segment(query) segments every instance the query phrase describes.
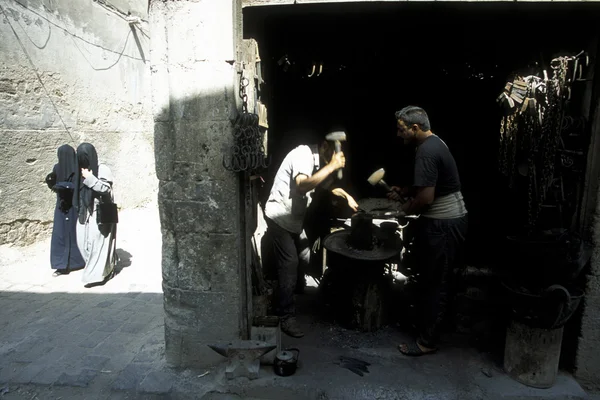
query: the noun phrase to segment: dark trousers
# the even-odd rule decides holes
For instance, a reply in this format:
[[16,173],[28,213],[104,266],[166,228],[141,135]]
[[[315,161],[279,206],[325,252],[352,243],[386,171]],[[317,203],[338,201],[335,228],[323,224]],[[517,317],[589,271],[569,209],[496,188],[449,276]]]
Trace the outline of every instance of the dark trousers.
[[468,219],[466,215],[460,218],[452,219],[436,219],[421,217],[416,221],[415,238],[415,246],[420,286],[421,284],[420,297],[418,303],[420,319],[420,343],[427,347],[435,347],[439,339],[440,331],[455,298],[457,286],[457,275],[454,270],[462,267],[464,244],[467,232]]
[[266,218],[267,224],[273,243],[273,258],[277,269],[278,279],[278,284],[276,314],[284,318],[295,315],[295,307],[294,294],[297,284],[299,271],[304,271],[310,260],[310,253],[309,242],[303,230],[301,234],[292,233],[282,228],[271,220]]

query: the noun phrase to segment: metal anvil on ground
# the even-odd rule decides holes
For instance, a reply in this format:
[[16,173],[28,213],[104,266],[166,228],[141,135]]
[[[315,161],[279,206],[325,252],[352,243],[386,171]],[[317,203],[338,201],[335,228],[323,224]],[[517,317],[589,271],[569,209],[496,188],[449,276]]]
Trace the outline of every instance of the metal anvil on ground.
[[260,367],[260,357],[277,347],[262,341],[235,340],[237,341],[223,342],[212,345],[208,345],[211,349],[220,354],[228,359],[228,363],[226,369],[226,375],[227,379],[231,379],[239,377],[246,377],[250,379],[257,379]]

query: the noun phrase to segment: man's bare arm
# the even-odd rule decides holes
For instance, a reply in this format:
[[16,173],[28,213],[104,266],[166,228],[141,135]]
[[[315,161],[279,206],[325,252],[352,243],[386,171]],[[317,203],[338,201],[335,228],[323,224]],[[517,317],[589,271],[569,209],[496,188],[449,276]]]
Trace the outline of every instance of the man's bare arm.
[[421,187],[415,188],[416,193],[414,198],[410,200],[403,205],[402,210],[408,215],[412,215],[421,214],[428,207],[433,203],[435,191],[435,187],[429,186],[431,187]]
[[345,165],[345,159],[343,153],[342,152],[334,154],[330,162],[310,177],[303,174],[298,175],[295,179],[296,183],[296,190],[299,194],[303,195],[315,188],[325,180],[329,175]]

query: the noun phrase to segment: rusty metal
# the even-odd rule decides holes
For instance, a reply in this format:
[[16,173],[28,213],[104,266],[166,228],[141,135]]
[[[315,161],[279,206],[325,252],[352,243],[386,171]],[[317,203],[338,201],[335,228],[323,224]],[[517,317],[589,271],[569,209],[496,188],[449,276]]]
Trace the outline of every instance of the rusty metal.
[[233,379],[239,377],[245,377],[251,379],[257,379],[259,374],[260,366],[260,357],[277,348],[278,346],[259,341],[238,340],[236,341],[217,343],[213,345],[207,345],[213,350],[228,359],[226,370],[226,375],[227,379]]

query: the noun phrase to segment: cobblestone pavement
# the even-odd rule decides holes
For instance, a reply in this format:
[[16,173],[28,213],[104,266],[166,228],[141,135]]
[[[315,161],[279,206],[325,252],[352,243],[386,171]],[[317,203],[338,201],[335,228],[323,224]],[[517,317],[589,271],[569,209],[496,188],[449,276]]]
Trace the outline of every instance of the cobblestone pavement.
[[[205,370],[176,370],[168,368],[164,361],[164,328],[160,265],[161,239],[157,207],[151,206],[143,209],[125,210],[120,215],[117,250],[121,258],[119,274],[104,286],[86,289],[81,282],[81,271],[54,278],[49,265],[49,239],[25,248],[0,246],[0,400],[69,399],[106,400],[137,399],[181,399],[234,400],[243,399],[302,400],[375,399],[461,400],[502,399],[588,399],[597,397],[588,396],[571,376],[561,373],[553,389],[533,389],[520,384],[506,376],[499,366],[469,347],[449,347],[435,355],[417,359],[401,356],[395,348],[405,337],[391,327],[372,334],[352,332],[331,324],[319,322],[307,316],[300,318],[307,334],[302,340],[283,337],[285,347],[303,348],[298,370],[293,377],[279,378],[268,365],[261,368],[259,380],[249,381],[245,378],[229,381],[224,376],[224,364]],[[333,362],[341,355],[356,357],[370,361],[370,372],[361,378]],[[321,307],[317,301],[311,308]]]
[[50,240],[46,240],[27,247],[0,246],[0,397],[23,393],[24,385],[44,385],[54,389],[36,398],[52,398],[62,388],[86,388],[88,395],[81,398],[108,398],[119,398],[124,392],[165,393],[171,389],[173,371],[165,367],[163,358],[164,348],[163,303],[160,266],[161,242],[158,212],[155,206],[121,212],[117,240],[117,251],[121,259],[118,267],[119,273],[102,287],[84,288],[79,270],[65,276],[53,277],[49,262]]

